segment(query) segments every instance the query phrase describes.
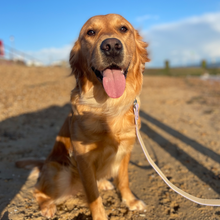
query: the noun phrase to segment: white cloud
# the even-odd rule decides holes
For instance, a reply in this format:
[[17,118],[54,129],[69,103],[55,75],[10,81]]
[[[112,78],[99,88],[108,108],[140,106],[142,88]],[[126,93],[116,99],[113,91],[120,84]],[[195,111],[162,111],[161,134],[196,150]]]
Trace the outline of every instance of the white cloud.
[[44,48],[38,51],[27,51],[26,53],[35,58],[36,58],[36,60],[41,62],[45,64],[49,64],[57,61],[64,60],[68,61],[70,52],[73,45],[65,45],[65,46],[58,48]]
[[147,14],[147,15],[140,16],[136,18],[137,23],[138,22],[141,22],[152,19],[153,20],[158,20],[159,18],[159,16],[157,15],[151,15]]
[[[207,61],[215,60],[219,62],[220,60],[220,12],[218,13],[211,13],[187,18],[179,21],[152,26],[150,29],[142,31],[142,35],[149,44],[149,48],[148,48],[150,55],[152,61],[147,65],[156,67],[160,66],[164,66],[164,62],[166,59],[170,60],[171,65],[186,65],[196,63],[200,63],[202,59],[207,59]],[[27,51],[27,53],[40,60],[45,64],[47,64],[59,60],[68,60],[70,51],[73,45],[66,45],[59,48],[45,48],[38,51]],[[154,17],[150,15],[146,15],[136,19],[142,21]]]
[[164,60],[166,59],[170,60],[171,64],[176,65],[183,65],[187,64],[200,63],[201,59],[206,59],[210,61],[214,59],[220,62],[220,12],[218,13],[212,13],[206,14],[199,16],[190,17],[176,22],[169,23],[153,26],[148,30],[143,31],[144,36],[146,41],[149,42],[149,50],[151,57],[152,61],[149,66],[164,66]]
[[212,42],[211,42],[204,46],[204,48],[212,58],[219,57],[220,57],[220,39]]

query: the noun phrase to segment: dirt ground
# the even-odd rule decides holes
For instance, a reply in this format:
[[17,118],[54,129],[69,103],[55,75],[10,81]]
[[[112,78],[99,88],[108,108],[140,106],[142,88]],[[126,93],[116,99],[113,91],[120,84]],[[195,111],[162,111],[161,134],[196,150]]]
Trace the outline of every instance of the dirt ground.
[[[141,134],[154,160],[170,180],[174,184],[189,193],[201,198],[220,198],[220,82],[203,81],[195,78],[175,78],[159,77],[144,77],[144,83],[141,98],[142,102],[140,115],[142,119]],[[41,216],[36,203],[32,195],[32,190],[36,180],[36,175],[30,175],[30,171],[16,168],[14,164],[16,160],[28,157],[46,157],[52,148],[56,135],[70,109],[69,100],[71,90],[74,86],[74,79],[68,76],[71,70],[55,67],[42,67],[0,66],[0,219],[7,220],[46,219]],[[131,219],[135,220],[154,219],[220,219],[220,207],[207,207],[195,204],[178,195],[170,189],[166,185],[149,165],[144,156],[138,143],[136,143],[129,166],[130,185],[135,195],[147,204],[146,210],[142,212],[130,212],[120,200],[120,196],[117,190],[101,192],[106,212],[111,220]],[[90,212],[86,206],[82,204],[80,198],[73,198],[58,207],[58,212],[53,219],[86,220],[91,220]]]

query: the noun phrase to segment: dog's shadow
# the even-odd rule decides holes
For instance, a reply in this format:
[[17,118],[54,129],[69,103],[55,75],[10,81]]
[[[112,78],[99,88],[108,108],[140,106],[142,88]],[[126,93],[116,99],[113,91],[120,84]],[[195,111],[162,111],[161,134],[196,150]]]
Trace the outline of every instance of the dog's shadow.
[[[15,161],[23,158],[32,157],[38,158],[41,157],[47,157],[53,146],[57,134],[66,117],[70,111],[70,105],[67,104],[61,107],[57,106],[52,106],[46,109],[9,118],[0,122],[0,186],[0,212],[4,220],[9,219],[8,214],[7,205],[12,201],[15,196],[21,189],[25,183],[29,174],[28,170],[19,169],[15,168]],[[220,180],[213,180],[214,174],[206,168],[197,162],[185,152],[181,151],[181,156],[176,156],[178,146],[171,143],[156,132],[143,122],[142,125],[142,132],[146,133],[151,138],[162,147],[165,145],[169,144],[170,148],[164,148],[170,155],[178,159],[182,164],[212,188],[215,192],[220,193],[220,189],[213,183]],[[181,139],[185,143],[189,144],[197,150],[205,154],[214,160],[219,161],[220,156],[209,149],[205,147],[172,129],[167,125],[160,122],[151,116],[142,111],[140,113],[141,117],[158,126],[177,138]],[[146,170],[150,166],[141,166],[131,161],[130,163],[138,167],[136,168]],[[186,157],[189,162],[191,163],[186,162]],[[192,163],[197,166],[191,166]],[[207,179],[207,175],[211,177]]]
[[36,158],[45,157],[49,154],[55,141],[56,136],[66,117],[70,111],[70,106],[71,105],[67,104],[61,107],[57,106],[52,106],[46,109],[45,109],[31,113],[24,114],[6,119],[0,122],[0,216],[3,215],[1,219],[7,219],[8,212],[6,207],[13,199],[18,192],[19,192],[26,181],[30,171],[22,169],[15,168],[15,161],[23,158],[34,157]]
[[[202,181],[204,182],[217,193],[220,194],[219,180],[219,176],[217,176],[210,170],[209,170],[192,157],[189,151],[189,154],[184,151],[177,146],[179,145],[174,144],[164,137],[142,120],[141,131],[147,135],[151,139],[167,152],[172,157],[176,159],[185,167],[190,171]],[[161,122],[152,116],[141,110],[140,113],[141,118],[142,118],[168,133],[170,135],[180,140],[184,143],[190,146],[200,153],[210,158],[218,163],[220,162],[220,155],[209,148],[190,138],[176,130],[165,124]]]

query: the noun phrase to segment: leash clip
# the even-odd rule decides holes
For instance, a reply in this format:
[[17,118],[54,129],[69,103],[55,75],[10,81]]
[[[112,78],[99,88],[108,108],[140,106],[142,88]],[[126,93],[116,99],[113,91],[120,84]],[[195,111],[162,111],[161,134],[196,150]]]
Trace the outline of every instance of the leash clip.
[[135,99],[133,104],[133,108],[135,117],[135,124],[137,124],[137,119],[138,121],[139,116],[138,112],[139,106],[137,102],[137,99]]

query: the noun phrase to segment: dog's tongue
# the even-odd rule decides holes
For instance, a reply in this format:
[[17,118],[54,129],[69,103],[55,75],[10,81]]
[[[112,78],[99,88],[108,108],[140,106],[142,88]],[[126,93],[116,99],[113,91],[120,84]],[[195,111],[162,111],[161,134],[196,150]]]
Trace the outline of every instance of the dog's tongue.
[[126,82],[125,81],[125,77],[121,70],[115,69],[107,69],[103,71],[103,85],[106,92],[109,97],[114,98],[119,98],[123,93],[125,89]]

